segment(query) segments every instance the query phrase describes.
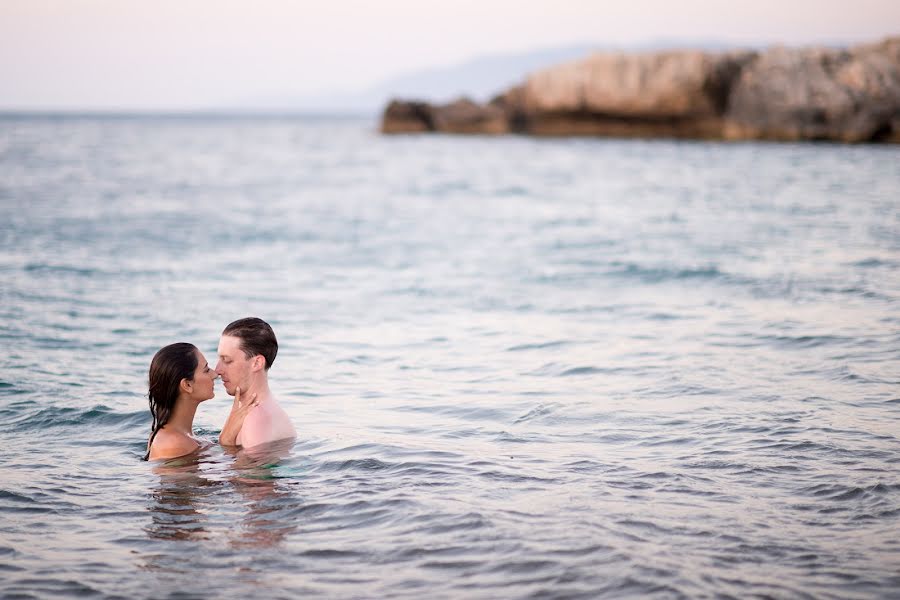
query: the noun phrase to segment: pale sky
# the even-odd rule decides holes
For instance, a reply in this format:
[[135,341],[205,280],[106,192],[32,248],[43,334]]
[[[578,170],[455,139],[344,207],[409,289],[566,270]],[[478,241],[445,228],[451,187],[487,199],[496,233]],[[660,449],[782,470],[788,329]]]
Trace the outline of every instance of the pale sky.
[[900,32],[900,0],[751,0],[745,3],[732,0],[618,0],[607,2],[600,0],[339,0],[321,1],[253,0],[0,0],[0,109],[64,109],[191,110],[221,106],[252,97],[304,95],[337,89],[355,90],[408,71],[454,64],[474,57],[586,43],[632,45],[654,40],[713,40],[743,44],[789,44],[870,42]]

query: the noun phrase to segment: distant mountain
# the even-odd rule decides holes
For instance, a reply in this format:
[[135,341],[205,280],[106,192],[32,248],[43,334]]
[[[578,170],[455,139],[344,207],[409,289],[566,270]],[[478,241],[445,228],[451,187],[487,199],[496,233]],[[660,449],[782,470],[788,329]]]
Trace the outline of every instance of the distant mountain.
[[597,48],[593,45],[583,44],[572,46],[531,52],[523,54],[513,54],[479,57],[454,66],[419,71],[399,76],[383,82],[370,89],[370,93],[386,97],[393,96],[429,99],[433,101],[449,101],[464,94],[482,102],[511,86],[523,81],[529,73],[542,68],[585,57]]
[[674,40],[656,40],[627,47],[588,43],[521,53],[483,56],[452,66],[421,70],[400,75],[359,91],[334,91],[294,98],[274,98],[249,100],[236,107],[240,110],[280,111],[331,114],[349,114],[374,115],[380,112],[391,98],[419,99],[431,102],[445,102],[464,95],[483,102],[513,85],[524,81],[528,74],[539,69],[582,58],[595,51],[608,50],[646,51],[674,48],[692,48],[709,51],[724,50],[737,46],[717,41],[689,42]]

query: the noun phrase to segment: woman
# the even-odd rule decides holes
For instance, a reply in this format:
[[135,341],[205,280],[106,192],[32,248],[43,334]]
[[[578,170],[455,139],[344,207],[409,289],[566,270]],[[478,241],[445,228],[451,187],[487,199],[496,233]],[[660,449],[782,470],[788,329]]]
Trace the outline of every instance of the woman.
[[[199,404],[214,397],[214,381],[218,376],[209,366],[203,355],[194,345],[187,343],[175,343],[160,349],[152,359],[149,372],[149,406],[153,417],[152,430],[144,460],[169,459],[192,453],[202,446],[201,442],[194,438],[192,428],[194,415]],[[237,392],[231,412],[223,430],[239,429],[247,413],[257,404],[255,395],[249,402],[242,403]]]

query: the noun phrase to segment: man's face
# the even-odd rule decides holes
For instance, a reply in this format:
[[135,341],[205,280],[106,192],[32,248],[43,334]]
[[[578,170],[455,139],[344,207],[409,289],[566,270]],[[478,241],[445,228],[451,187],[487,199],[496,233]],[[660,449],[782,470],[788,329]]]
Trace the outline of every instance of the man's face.
[[215,371],[221,377],[226,391],[229,395],[234,396],[237,387],[241,387],[242,393],[248,389],[250,381],[253,359],[248,359],[240,346],[240,338],[225,335],[220,338],[218,349],[218,361]]

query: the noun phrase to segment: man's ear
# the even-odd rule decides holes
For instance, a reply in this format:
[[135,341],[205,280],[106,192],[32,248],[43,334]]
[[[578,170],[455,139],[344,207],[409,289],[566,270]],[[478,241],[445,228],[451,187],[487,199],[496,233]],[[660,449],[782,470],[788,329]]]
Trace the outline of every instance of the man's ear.
[[258,371],[265,367],[265,358],[261,355],[256,355],[253,359],[253,364],[252,366],[254,371]]
[[186,393],[190,394],[192,391],[192,382],[184,377],[180,382],[179,386],[180,390]]

